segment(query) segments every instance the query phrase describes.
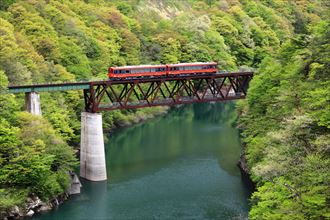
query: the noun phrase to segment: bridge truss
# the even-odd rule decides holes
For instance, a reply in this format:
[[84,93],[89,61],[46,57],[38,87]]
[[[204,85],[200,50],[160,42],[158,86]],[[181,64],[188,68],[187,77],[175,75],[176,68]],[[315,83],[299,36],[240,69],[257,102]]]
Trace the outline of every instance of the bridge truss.
[[229,100],[240,99],[245,98],[249,82],[253,76],[253,72],[239,72],[235,73],[221,73],[213,75],[196,75],[175,77],[157,78],[147,78],[103,81],[89,82],[89,88],[84,90],[85,110],[89,112],[97,112],[118,109],[134,109],[139,108],[165,105],[170,106],[182,104],[209,102],[215,102]]

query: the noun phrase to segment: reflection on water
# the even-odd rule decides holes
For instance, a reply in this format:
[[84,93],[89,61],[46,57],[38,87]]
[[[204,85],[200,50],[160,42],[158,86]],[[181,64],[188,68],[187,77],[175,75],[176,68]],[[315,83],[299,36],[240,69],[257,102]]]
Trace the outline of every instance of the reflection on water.
[[231,124],[235,119],[235,113],[232,103],[208,104],[192,105],[174,109],[167,115],[130,128],[120,129],[110,135],[109,142],[106,146],[106,156],[108,176],[108,182],[92,183],[84,180],[82,194],[74,197],[56,210],[33,219],[234,219],[247,217],[249,192],[242,182],[239,171],[236,165],[240,152],[240,142],[237,129],[232,128]]

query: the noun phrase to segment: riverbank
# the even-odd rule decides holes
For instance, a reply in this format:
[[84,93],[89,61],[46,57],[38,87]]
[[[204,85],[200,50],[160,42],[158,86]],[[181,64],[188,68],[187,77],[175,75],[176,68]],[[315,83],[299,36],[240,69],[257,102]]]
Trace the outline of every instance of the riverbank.
[[3,215],[3,220],[17,220],[26,217],[30,217],[37,213],[46,212],[51,210],[55,207],[62,203],[69,198],[70,195],[68,193],[64,193],[46,202],[42,201],[37,195],[33,194],[32,194],[26,198],[26,202],[24,205],[18,206],[16,205],[11,208],[6,212],[8,213],[1,213],[5,215]]
[[[64,202],[64,201],[69,199],[71,194],[77,194],[75,193],[70,193],[72,190],[72,185],[76,184],[74,178],[70,174],[71,181],[70,186],[65,193],[62,193],[55,197],[47,201],[42,201],[36,194],[32,194],[28,196],[23,204],[19,204],[12,207],[1,213],[0,214],[0,218],[4,220],[15,220],[20,219],[26,217],[30,217],[37,213],[46,212],[51,210]],[[167,113],[170,107],[165,106],[163,107],[157,107],[152,109],[146,114],[142,112],[138,112],[133,116],[131,116],[129,120],[116,122],[113,127],[109,128],[104,128],[105,133],[113,132],[117,129],[131,126],[145,121],[149,119],[163,115]],[[105,137],[105,142],[107,142],[107,134]],[[77,153],[76,156],[79,157],[79,153]]]

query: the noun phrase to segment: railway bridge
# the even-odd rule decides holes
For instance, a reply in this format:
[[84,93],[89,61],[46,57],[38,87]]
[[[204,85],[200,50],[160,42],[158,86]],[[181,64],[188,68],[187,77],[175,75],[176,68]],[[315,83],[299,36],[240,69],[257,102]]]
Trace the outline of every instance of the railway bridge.
[[156,106],[171,106],[185,104],[207,102],[219,102],[228,100],[245,99],[249,83],[253,76],[253,72],[228,72],[209,75],[182,75],[175,77],[156,77],[108,80],[100,81],[74,82],[47,84],[21,85],[10,85],[8,88],[9,93],[25,93],[25,109],[35,115],[41,115],[40,98],[39,92],[51,92],[71,90],[82,90],[84,95],[85,108],[81,115],[81,132],[80,155],[80,176],[91,181],[101,181],[107,179],[104,146],[102,122],[102,111],[106,111],[118,109],[132,109]]

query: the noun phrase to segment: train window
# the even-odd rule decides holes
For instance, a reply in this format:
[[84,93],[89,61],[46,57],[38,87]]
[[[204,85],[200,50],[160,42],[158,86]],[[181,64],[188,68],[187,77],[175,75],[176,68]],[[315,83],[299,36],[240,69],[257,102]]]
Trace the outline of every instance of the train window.
[[118,70],[114,70],[114,74],[118,74],[119,71]]
[[165,68],[156,68],[156,72],[160,72],[165,71]]

